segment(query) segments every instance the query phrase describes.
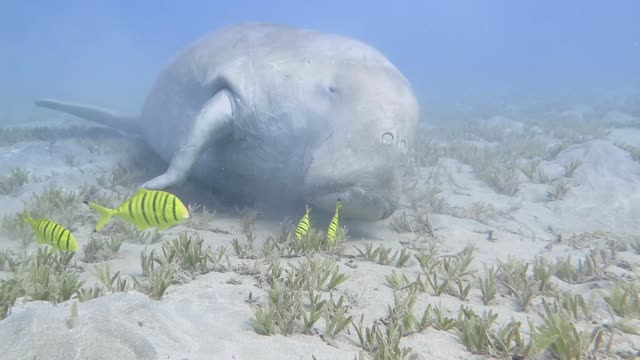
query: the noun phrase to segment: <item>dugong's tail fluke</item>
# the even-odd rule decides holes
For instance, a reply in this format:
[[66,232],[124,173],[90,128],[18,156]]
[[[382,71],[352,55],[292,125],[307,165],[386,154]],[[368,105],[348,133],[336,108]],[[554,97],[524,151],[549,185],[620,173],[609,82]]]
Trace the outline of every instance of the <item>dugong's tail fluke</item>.
[[91,106],[77,104],[67,103],[55,100],[45,99],[35,100],[35,105],[64,112],[87,120],[119,130],[137,134],[139,130],[137,126],[137,117],[133,116],[119,115],[111,112],[107,110]]

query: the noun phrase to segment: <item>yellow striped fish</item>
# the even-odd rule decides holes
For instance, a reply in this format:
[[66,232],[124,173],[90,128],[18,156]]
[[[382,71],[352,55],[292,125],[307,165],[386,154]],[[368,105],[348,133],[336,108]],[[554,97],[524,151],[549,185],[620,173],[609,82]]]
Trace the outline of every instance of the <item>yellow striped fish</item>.
[[298,224],[296,228],[295,235],[298,240],[299,240],[304,236],[308,234],[310,226],[310,219],[309,217],[310,209],[306,204],[305,206],[305,210],[306,208],[305,214],[301,219]]
[[76,251],[78,248],[78,242],[70,231],[62,226],[54,222],[44,218],[38,219],[33,219],[27,211],[24,221],[30,224],[33,230],[35,236],[38,243],[51,245],[55,249],[59,250]]
[[188,209],[176,196],[167,192],[155,190],[139,189],[133,196],[114,209],[107,208],[94,203],[85,201],[87,205],[99,213],[101,217],[96,225],[95,231],[100,230],[112,216],[118,216],[133,224],[138,231],[151,227],[157,227],[160,231],[177,224],[189,217]]
[[335,242],[337,231],[339,228],[339,211],[342,206],[340,199],[338,199],[336,204],[335,213],[328,227],[326,235],[328,244],[331,245]]

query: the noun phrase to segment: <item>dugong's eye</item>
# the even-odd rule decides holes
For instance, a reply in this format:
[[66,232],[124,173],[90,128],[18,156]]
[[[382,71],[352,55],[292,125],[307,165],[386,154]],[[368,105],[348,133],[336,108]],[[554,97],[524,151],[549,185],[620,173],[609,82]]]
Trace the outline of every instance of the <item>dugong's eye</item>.
[[402,151],[406,151],[407,149],[407,144],[405,140],[403,138],[400,143],[400,147]]
[[389,132],[386,132],[382,134],[381,139],[383,143],[384,144],[392,144],[394,140],[394,138],[393,134]]

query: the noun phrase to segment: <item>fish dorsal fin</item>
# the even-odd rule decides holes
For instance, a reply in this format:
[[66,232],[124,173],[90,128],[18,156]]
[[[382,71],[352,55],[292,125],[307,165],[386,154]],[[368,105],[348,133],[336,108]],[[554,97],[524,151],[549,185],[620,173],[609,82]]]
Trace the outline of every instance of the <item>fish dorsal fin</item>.
[[141,196],[142,194],[151,192],[152,191],[144,188],[140,188],[133,194],[132,198],[133,197]]

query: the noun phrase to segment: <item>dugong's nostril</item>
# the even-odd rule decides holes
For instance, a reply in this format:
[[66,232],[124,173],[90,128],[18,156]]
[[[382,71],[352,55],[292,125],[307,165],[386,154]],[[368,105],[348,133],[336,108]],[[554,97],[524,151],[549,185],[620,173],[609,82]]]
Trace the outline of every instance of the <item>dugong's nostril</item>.
[[393,134],[389,132],[386,132],[382,134],[381,139],[383,143],[384,144],[390,144],[394,142],[394,138]]

